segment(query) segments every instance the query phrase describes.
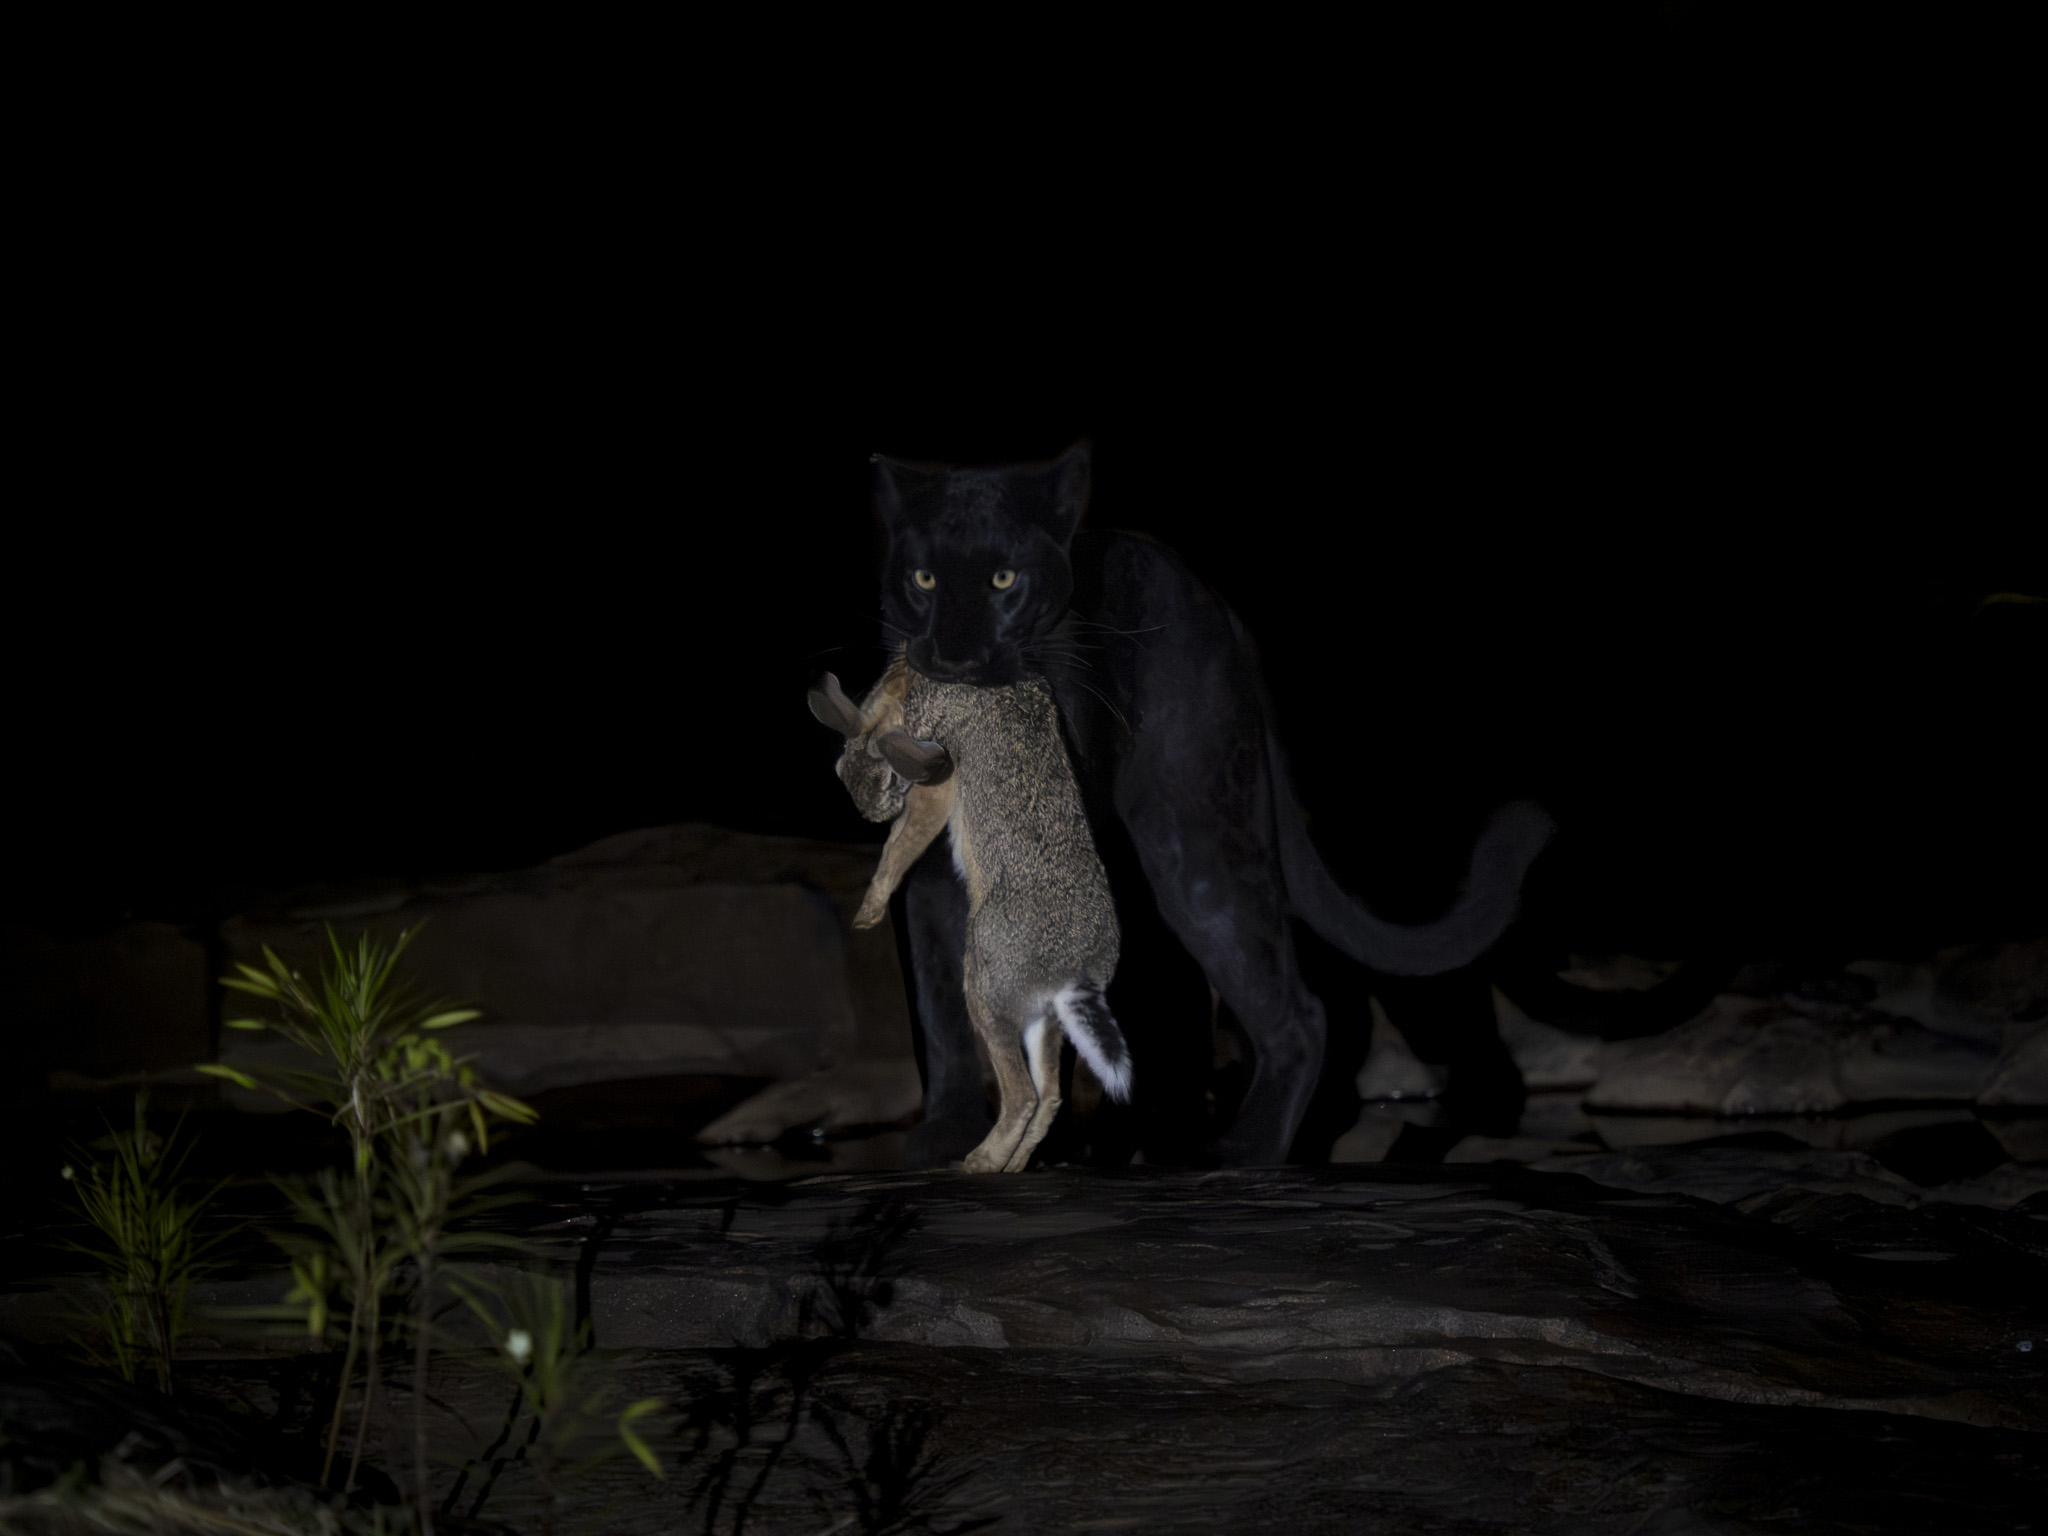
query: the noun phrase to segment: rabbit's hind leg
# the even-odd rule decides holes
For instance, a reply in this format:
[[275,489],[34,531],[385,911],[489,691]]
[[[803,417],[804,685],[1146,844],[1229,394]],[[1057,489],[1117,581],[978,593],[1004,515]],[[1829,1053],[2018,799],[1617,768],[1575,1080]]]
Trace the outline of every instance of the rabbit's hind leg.
[[1024,1172],[1031,1157],[1047,1133],[1062,1103],[1060,1088],[1060,1055],[1065,1036],[1056,1016],[1049,1012],[1026,1027],[1023,1038],[1023,1053],[1029,1065],[1032,1081],[1037,1094],[1037,1106],[1016,1148],[1004,1168],[1005,1172]]
[[1005,1171],[1037,1108],[1038,1099],[1021,1045],[1019,1020],[986,995],[978,984],[980,970],[971,951],[965,965],[965,995],[971,1020],[988,1050],[999,1090],[1000,1112],[996,1123],[982,1143],[967,1155],[963,1165],[969,1173]]

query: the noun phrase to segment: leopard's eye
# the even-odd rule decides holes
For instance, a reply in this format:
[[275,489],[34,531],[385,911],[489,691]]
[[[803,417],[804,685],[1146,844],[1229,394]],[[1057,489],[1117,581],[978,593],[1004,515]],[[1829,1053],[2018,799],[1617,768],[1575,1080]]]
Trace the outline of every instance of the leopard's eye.
[[936,584],[936,576],[931,571],[921,568],[913,571],[913,578],[916,584],[920,589],[928,591],[933,589]]
[[1015,582],[1017,573],[1010,568],[996,571],[992,577],[992,585],[999,590],[1009,589]]

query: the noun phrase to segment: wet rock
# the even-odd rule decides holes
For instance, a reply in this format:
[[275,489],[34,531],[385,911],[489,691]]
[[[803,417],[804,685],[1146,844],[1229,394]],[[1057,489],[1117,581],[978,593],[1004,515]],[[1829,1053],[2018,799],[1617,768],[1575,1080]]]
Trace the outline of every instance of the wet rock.
[[[1573,1034],[1535,1020],[1497,988],[1493,993],[1498,1028],[1530,1093],[1588,1087],[1599,1080],[1603,1069],[1605,1043],[1592,1037]],[[1394,1025],[1377,998],[1371,1001],[1373,1025],[1367,1057],[1355,1080],[1359,1096],[1364,1101],[1411,1101],[1441,1097],[1448,1077],[1447,1068],[1420,1062],[1398,1027]]]
[[714,1167],[750,1183],[782,1183],[829,1174],[875,1173],[899,1170],[904,1167],[906,1132],[895,1131],[857,1137],[814,1137],[806,1144],[730,1144],[707,1146],[702,1151],[703,1158]]
[[1869,978],[1878,990],[1870,1005],[1874,1011],[1915,1021],[1928,1029],[1995,1047],[2006,1045],[2030,1030],[2014,1027],[2038,1023],[2048,1016],[2048,938],[2019,943],[1964,946],[1943,951],[1931,961],[1918,964],[1859,960],[1846,969]]
[[1871,1150],[1898,1137],[1935,1127],[1960,1123],[1975,1125],[1976,1118],[1967,1106],[1949,1105],[1845,1112],[1833,1115],[1728,1117],[1660,1114],[1599,1114],[1588,1117],[1599,1140],[1612,1149],[1684,1145],[1724,1139],[1737,1135],[1766,1136],[1822,1150]]
[[[1045,1173],[1023,1177],[899,1176],[810,1179],[768,1204],[705,1199],[621,1219],[611,1231],[620,1259],[600,1259],[592,1307],[606,1347],[703,1348],[769,1340],[794,1326],[822,1244],[893,1231],[863,1263],[890,1286],[867,1337],[922,1348],[1069,1350],[1190,1362],[1234,1380],[1410,1380],[1456,1358],[1564,1364],[1679,1392],[1737,1401],[1876,1405],[1911,1398],[1896,1361],[1834,1335],[1848,1320],[1832,1284],[1786,1253],[1758,1253],[1759,1239],[1674,1206],[1644,1208],[1577,1183],[1512,1172],[1505,1182],[1424,1170],[1374,1169],[1371,1174],[1293,1169],[1222,1175]],[[1869,1197],[1903,1207],[1921,1192],[1859,1154],[1810,1154],[1790,1179],[1770,1159],[1690,1156],[1722,1204],[1794,1187],[1817,1170]],[[1744,1346],[1663,1308],[1737,1273]],[[1935,1369],[1916,1384],[1918,1411],[2033,1423],[2019,1398],[1974,1408],[1940,1400],[1965,1384]],[[1930,1335],[1917,1347],[1895,1338],[1885,1346],[1947,1353],[1958,1340]],[[1678,1175],[1646,1165],[1631,1191]]]
[[1835,1069],[1834,1037],[1826,1026],[1787,1011],[1777,1004],[1726,993],[1701,1018],[1659,1037],[1614,1043],[1605,1056],[1603,1074],[1586,1099],[1595,1109],[1733,1114],[1770,1113],[1786,1114],[1825,1113],[1847,1102]]
[[808,1074],[777,1084],[712,1122],[696,1138],[707,1145],[758,1144],[774,1141],[795,1126],[831,1133],[860,1127],[900,1124],[915,1115],[922,1105],[922,1084],[913,1059],[846,1062],[830,1072]]
[[1608,1187],[1693,1196],[1726,1205],[1789,1189],[1818,1193],[1854,1195],[1880,1204],[1917,1207],[1924,1203],[1948,1203],[2009,1209],[2048,1189],[2048,1170],[2006,1166],[1925,1188],[1864,1152],[1814,1149],[1782,1150],[1755,1147],[1689,1146],[1656,1148],[1644,1147],[1605,1153],[1565,1153],[1530,1162],[1538,1171],[1574,1173]]
[[1371,1000],[1372,1031],[1366,1060],[1355,1077],[1359,1097],[1366,1102],[1434,1099],[1442,1094],[1447,1078],[1447,1069],[1423,1063],[1414,1053],[1402,1032],[1391,1020],[1377,996]]
[[1557,1155],[1532,1165],[1543,1171],[1573,1173],[1611,1188],[1683,1194],[1725,1205],[1787,1189],[1851,1194],[1876,1202],[1903,1206],[1919,1204],[1923,1191],[1864,1152],[1815,1150],[1781,1151],[1762,1147],[1639,1147],[1620,1151]]
[[1586,1098],[1594,1109],[1725,1115],[1826,1114],[1853,1104],[1905,1099],[1969,1101],[1983,1092],[1993,1073],[1996,1056],[1984,1044],[1929,1030],[1904,1019],[1867,1018],[1855,1024],[1817,1017],[1775,1001],[1725,994],[1699,1019],[1661,1036],[1608,1044],[1601,1058],[1601,1077]]
[[1334,1141],[1330,1154],[1331,1164],[1377,1163],[1384,1160],[1409,1125],[1426,1128],[1436,1126],[1441,1118],[1441,1107],[1433,1101],[1379,1101],[1362,1104],[1358,1122]]
[[1649,991],[1670,979],[1680,968],[1682,962],[1653,960],[1625,953],[1601,954],[1571,953],[1567,967],[1557,972],[1558,979],[1571,985],[1598,992]]
[[1846,1102],[1867,1103],[1906,1099],[1971,1100],[1982,1092],[1995,1066],[1990,1054],[1980,1043],[1931,1030],[1907,1020],[1878,1019],[1858,1024],[1837,1039],[1838,1076]]
[[1993,1117],[1985,1119],[1985,1126],[1999,1141],[2014,1160],[2021,1162],[2048,1162],[2048,1115]]
[[2048,1106],[2048,1028],[2037,1028],[2030,1034],[2015,1042],[2000,1059],[1978,1101],[1988,1106]]
[[2048,937],[2020,943],[1968,946],[1945,951],[1937,957],[1938,995],[1980,1017],[2011,1023],[2048,1021]]
[[1456,1164],[1506,1162],[1520,1164],[1532,1164],[1552,1158],[1587,1152],[1586,1146],[1545,1136],[1522,1135],[1499,1137],[1474,1134],[1462,1138],[1445,1154],[1444,1163]]
[[1533,1019],[1497,987],[1493,994],[1497,1022],[1501,1036],[1521,1072],[1526,1087],[1533,1093],[1589,1087],[1602,1078],[1605,1062],[1606,1043],[1590,1036],[1573,1034]]

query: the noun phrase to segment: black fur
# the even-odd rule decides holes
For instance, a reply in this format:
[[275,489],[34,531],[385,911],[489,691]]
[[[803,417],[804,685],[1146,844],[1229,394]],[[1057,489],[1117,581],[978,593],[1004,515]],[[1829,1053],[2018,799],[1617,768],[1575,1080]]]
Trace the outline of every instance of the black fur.
[[[1412,928],[1383,922],[1338,888],[1307,836],[1269,719],[1252,647],[1233,614],[1165,548],[1136,534],[1076,532],[1087,501],[1090,461],[1084,444],[1051,464],[968,470],[876,461],[876,499],[889,539],[882,586],[886,640],[905,644],[911,666],[931,677],[990,686],[1036,671],[1053,682],[1076,771],[1125,919],[1128,952],[1139,894],[1118,880],[1118,849],[1127,847],[1164,924],[1186,949],[1248,1035],[1257,1059],[1234,1124],[1209,1155],[1230,1163],[1284,1162],[1324,1062],[1325,1013],[1303,982],[1289,922],[1296,914],[1341,951],[1385,973],[1428,976],[1465,966],[1496,941],[1511,919],[1523,875],[1552,828],[1534,806],[1508,807],[1480,838],[1465,894],[1439,923]],[[927,1074],[926,1118],[911,1142],[915,1163],[959,1158],[986,1133],[986,1111],[959,982],[965,905],[943,848],[935,847],[904,882],[900,898]],[[1174,1091],[1172,1071],[1157,1071],[1140,1027],[1132,1030],[1141,1097]],[[1176,1027],[1208,1035],[1206,1010],[1187,1008]]]

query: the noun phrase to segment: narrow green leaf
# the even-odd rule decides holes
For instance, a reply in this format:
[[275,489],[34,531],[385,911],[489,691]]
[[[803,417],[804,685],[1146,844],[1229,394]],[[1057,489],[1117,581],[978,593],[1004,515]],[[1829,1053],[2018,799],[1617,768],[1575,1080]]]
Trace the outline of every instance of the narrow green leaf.
[[254,1078],[243,1072],[223,1064],[199,1064],[196,1070],[204,1074],[226,1079],[246,1089],[255,1089],[259,1086]]
[[271,1026],[264,1021],[247,1018],[242,1019],[232,1019],[225,1021],[225,1027],[230,1029],[259,1032],[268,1030]]
[[645,1468],[658,1479],[666,1477],[660,1461],[652,1449],[631,1427],[633,1423],[665,1406],[661,1399],[642,1399],[627,1407],[619,1416],[617,1423],[618,1434],[628,1449]]
[[481,1010],[473,1009],[457,1009],[436,1014],[421,1021],[417,1027],[426,1030],[438,1030],[473,1020],[482,1016]]
[[477,1100],[486,1108],[502,1117],[523,1124],[534,1124],[539,1117],[537,1112],[528,1105],[517,1099],[487,1089],[479,1089],[476,1093]]

